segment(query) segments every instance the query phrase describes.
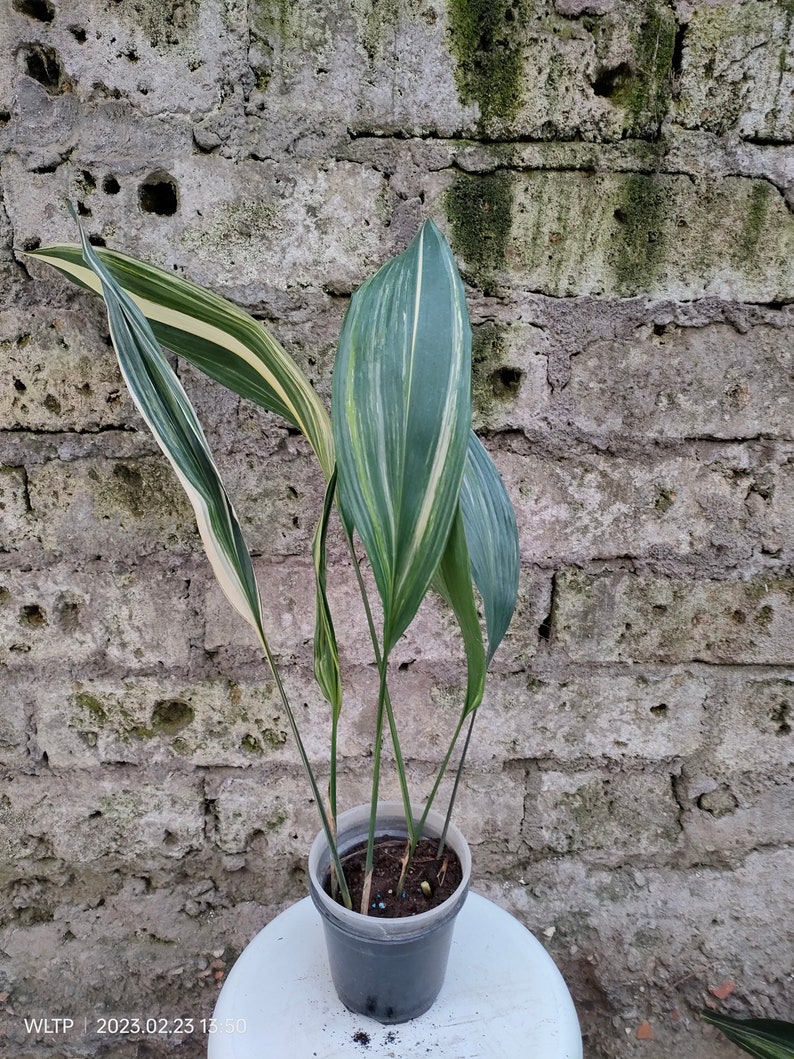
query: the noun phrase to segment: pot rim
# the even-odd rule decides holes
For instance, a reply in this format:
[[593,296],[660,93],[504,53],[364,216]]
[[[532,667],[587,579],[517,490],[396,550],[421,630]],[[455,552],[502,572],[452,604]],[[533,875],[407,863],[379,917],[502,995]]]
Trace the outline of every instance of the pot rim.
[[[333,900],[324,890],[323,883],[330,864],[330,853],[324,832],[320,830],[311,847],[308,862],[311,895],[318,911],[348,933],[382,938],[389,937],[402,940],[436,927],[457,915],[464,902],[469,886],[471,871],[471,854],[465,838],[457,826],[451,822],[447,831],[446,844],[451,847],[460,859],[463,876],[460,885],[441,905],[412,916],[384,919],[366,916],[357,911],[348,909]],[[370,806],[366,804],[349,809],[338,816],[337,827],[340,849],[353,845],[367,834]],[[403,803],[399,801],[385,801],[378,804],[376,834],[405,832],[405,817]],[[423,832],[423,836],[440,837],[444,826],[444,818],[437,810],[430,809]],[[414,822],[418,824],[422,814],[412,807]],[[346,832],[349,837],[345,844]]]

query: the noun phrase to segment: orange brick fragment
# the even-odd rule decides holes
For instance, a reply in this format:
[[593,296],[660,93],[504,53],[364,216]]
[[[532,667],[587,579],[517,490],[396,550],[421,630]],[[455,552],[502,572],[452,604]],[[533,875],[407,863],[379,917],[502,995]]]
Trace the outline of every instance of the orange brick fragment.
[[720,986],[709,989],[709,992],[715,997],[720,1000],[726,999],[733,991],[735,987],[734,983],[730,980],[725,980]]
[[654,1036],[652,1027],[648,1021],[644,1021],[639,1027],[636,1035],[638,1040],[652,1040]]

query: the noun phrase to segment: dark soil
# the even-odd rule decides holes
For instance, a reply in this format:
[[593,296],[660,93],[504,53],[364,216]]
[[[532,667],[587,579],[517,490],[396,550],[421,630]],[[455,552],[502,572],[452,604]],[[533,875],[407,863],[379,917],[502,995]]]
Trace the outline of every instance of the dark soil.
[[[462,879],[462,871],[458,857],[452,849],[445,847],[440,858],[437,857],[437,841],[423,838],[418,844],[401,892],[397,894],[397,887],[407,846],[405,838],[385,836],[376,841],[372,882],[368,914],[381,918],[396,918],[416,915],[440,905],[457,889]],[[366,853],[366,842],[362,842],[342,857],[342,864],[355,911],[360,911]],[[325,882],[326,892],[331,893],[329,874]]]

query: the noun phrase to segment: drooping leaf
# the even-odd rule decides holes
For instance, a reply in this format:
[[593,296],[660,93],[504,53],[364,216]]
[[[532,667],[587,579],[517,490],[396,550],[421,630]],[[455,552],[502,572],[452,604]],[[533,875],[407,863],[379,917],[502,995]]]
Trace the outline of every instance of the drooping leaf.
[[462,513],[459,509],[452,527],[444,554],[434,580],[434,585],[452,607],[462,634],[466,656],[467,672],[467,689],[464,710],[464,716],[476,709],[480,704],[484,695],[487,666],[481,628],[472,586],[471,568]]
[[[252,564],[238,520],[215,465],[200,423],[179,381],[170,366],[142,310],[131,296],[117,283],[81,230],[83,265],[78,271],[81,284],[101,294],[106,304],[111,336],[125,383],[144,420],[172,466],[193,507],[205,550],[220,585],[233,607],[254,627],[272,671],[321,820],[346,907],[352,907],[335,841],[335,829],[326,812],[321,793],[263,627],[260,599]],[[325,446],[321,430],[316,437],[318,458],[323,451],[329,460],[328,477],[333,475],[332,439],[329,432]],[[188,329],[179,333],[189,341],[189,323],[179,322]],[[210,294],[193,287],[198,300]],[[222,303],[230,312],[235,307]]]
[[[317,394],[296,363],[265,328],[238,307],[210,291],[156,267],[109,249],[96,249],[94,256],[146,317],[159,343],[181,356],[233,391],[280,415],[303,432],[313,448],[328,479],[334,468],[333,441],[329,417]],[[87,264],[78,245],[64,244],[32,251],[31,255],[53,266],[77,284],[101,294],[103,283],[96,271]]]
[[703,1018],[717,1027],[735,1044],[749,1054],[762,1059],[794,1059],[794,1024],[780,1020],[758,1019],[738,1019],[705,1010],[701,1012]]
[[263,643],[265,639],[258,590],[251,561],[238,520],[222,482],[200,424],[179,380],[171,368],[140,309],[115,281],[83,235],[83,252],[86,264],[96,277],[106,304],[111,336],[124,380],[138,409],[173,468],[193,507],[204,547],[219,584],[232,605],[254,627]]
[[340,507],[349,532],[354,526],[366,549],[384,607],[384,653],[389,651],[415,615],[442,557],[457,510],[471,422],[470,386],[471,336],[462,284],[449,246],[434,224],[428,220],[406,251],[385,265],[354,294],[341,334],[333,384],[333,428],[339,474]]
[[502,480],[488,452],[472,430],[470,437],[460,499],[473,577],[483,601],[488,639],[488,664],[492,658],[510,623],[516,606],[520,569],[518,534],[514,510]]

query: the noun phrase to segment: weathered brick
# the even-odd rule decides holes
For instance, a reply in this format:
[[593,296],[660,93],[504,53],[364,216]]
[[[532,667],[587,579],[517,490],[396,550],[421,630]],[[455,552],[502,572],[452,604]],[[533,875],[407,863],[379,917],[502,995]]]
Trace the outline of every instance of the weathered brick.
[[754,438],[761,435],[791,438],[792,426],[789,410],[794,396],[791,346],[787,328],[761,325],[740,331],[721,323],[698,327],[681,327],[671,323],[655,328],[649,324],[640,325],[631,333],[591,342],[573,357],[569,389],[575,423],[584,429],[598,434],[619,432],[622,436],[662,438]]
[[604,661],[680,663],[695,660],[720,663],[790,664],[793,659],[794,608],[792,579],[768,576],[741,581],[695,580],[645,577],[623,574],[592,575],[567,570],[559,576],[556,616],[558,642],[571,658],[580,661]]
[[169,863],[203,846],[204,802],[200,782],[173,775],[136,779],[132,784],[124,774],[99,776],[91,774],[52,775],[44,773],[38,776],[16,775],[5,787],[6,807],[3,817],[2,845],[4,861],[12,863],[53,857],[64,862],[83,865],[105,858],[114,864]]
[[740,561],[758,547],[764,521],[749,514],[745,503],[753,472],[735,472],[736,452],[724,463],[712,453],[697,457],[624,458],[598,453],[566,456],[529,453],[500,453],[499,465],[516,509],[523,555],[532,562],[583,562],[623,555],[665,557],[723,565],[729,556]]
[[[613,858],[630,855],[671,854],[680,836],[679,810],[673,794],[670,776],[647,772],[641,774],[623,773],[608,775],[595,771],[568,774],[554,771],[543,771],[530,784],[527,796],[523,831],[530,846],[534,849],[566,854],[575,852],[598,851]],[[643,811],[638,814],[637,807],[641,803]]]
[[158,665],[173,666],[184,665],[188,662],[191,619],[185,601],[172,585],[132,570],[114,569],[101,564],[92,569],[87,566],[80,573],[63,568],[27,573],[8,571],[0,577],[0,662],[10,668],[50,665],[85,665],[91,660],[104,667],[109,663],[134,670]]

